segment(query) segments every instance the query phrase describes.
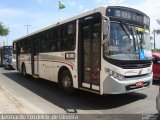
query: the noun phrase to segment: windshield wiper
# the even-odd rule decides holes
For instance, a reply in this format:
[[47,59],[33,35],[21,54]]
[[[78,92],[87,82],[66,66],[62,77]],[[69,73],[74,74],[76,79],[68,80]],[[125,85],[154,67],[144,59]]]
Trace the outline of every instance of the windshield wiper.
[[142,39],[140,35],[140,33],[137,29],[136,31],[136,34],[138,37],[140,41],[138,47],[140,44],[140,49],[142,50],[143,49],[142,44]]
[[[121,24],[120,25],[123,30],[125,33],[127,35],[131,42],[130,35],[132,35],[130,33],[132,33],[130,32],[130,28],[128,26],[125,21],[121,21]],[[127,30],[128,30],[129,33],[127,33]],[[126,30],[125,27],[128,29]],[[126,26],[124,27],[124,26]]]
[[[134,35],[133,28],[131,26],[131,34],[133,37],[134,49],[136,53],[136,39]],[[138,44],[138,43],[137,42],[137,44]],[[139,50],[139,47],[138,48]]]
[[[129,37],[130,34],[131,35],[133,39],[134,49],[136,53],[136,39],[134,35],[134,33],[132,28],[131,26],[131,30],[125,21],[121,21],[121,24],[122,28],[125,32],[131,41],[130,35]],[[129,33],[129,34],[127,32],[125,28],[126,26],[127,29]],[[138,47],[138,52],[140,49],[138,45]],[[140,55],[139,53],[139,57],[140,59]],[[125,27],[123,26],[125,25]]]
[[[138,53],[137,53],[140,60],[140,54],[139,53],[140,47],[139,46],[138,39],[135,38],[134,34],[137,35],[136,30],[135,32],[135,28],[134,31],[132,27],[131,28],[131,32],[133,37],[134,45],[135,53],[138,48],[138,52],[137,50]],[[137,44],[137,48],[136,50],[136,46]]]
[[130,29],[125,21],[121,20],[121,24],[122,22],[128,30],[129,32],[130,30]]
[[[130,33],[130,34],[132,37],[134,42],[134,49],[136,51],[136,39],[134,35],[134,33],[133,30],[131,26],[131,30],[125,21],[121,20],[121,23],[123,23]],[[139,46],[138,46],[138,50],[139,50]],[[129,36],[129,34],[127,34]],[[129,38],[131,40],[130,37]],[[122,25],[124,27],[124,26]],[[125,29],[125,28],[124,28]],[[126,31],[126,30],[125,30]],[[140,37],[140,36],[139,36]]]

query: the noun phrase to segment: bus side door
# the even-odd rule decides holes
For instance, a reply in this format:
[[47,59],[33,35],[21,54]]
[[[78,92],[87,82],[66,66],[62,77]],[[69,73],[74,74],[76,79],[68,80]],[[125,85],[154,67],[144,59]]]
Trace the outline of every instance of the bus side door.
[[20,60],[21,46],[21,42],[17,42],[16,45],[16,64],[17,70],[20,70]]
[[39,75],[39,69],[38,71],[39,67],[39,40],[36,38],[34,39],[33,39],[32,43],[33,41],[32,48],[31,57],[31,61],[32,75]]

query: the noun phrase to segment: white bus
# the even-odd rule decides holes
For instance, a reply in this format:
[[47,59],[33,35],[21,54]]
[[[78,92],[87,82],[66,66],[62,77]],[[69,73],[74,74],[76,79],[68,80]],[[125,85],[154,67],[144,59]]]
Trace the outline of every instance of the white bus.
[[13,41],[13,64],[14,68],[20,71],[23,76],[29,75],[33,75],[33,77],[46,79],[60,84],[65,91],[71,93],[75,88],[92,92],[102,95],[105,94],[117,94],[126,93],[146,88],[151,85],[152,77],[152,61],[150,43],[150,20],[148,16],[140,11],[130,8],[118,6],[110,6],[106,7],[99,7],[66,20],[62,21],[43,29]]

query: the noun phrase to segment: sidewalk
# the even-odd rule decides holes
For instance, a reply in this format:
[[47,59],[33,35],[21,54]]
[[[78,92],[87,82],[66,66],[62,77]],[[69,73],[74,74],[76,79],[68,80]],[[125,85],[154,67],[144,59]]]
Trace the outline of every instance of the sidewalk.
[[18,114],[23,113],[28,113],[30,112],[26,109],[25,108],[18,100],[14,97],[6,90],[2,87],[0,85],[0,114],[9,114],[14,113]]

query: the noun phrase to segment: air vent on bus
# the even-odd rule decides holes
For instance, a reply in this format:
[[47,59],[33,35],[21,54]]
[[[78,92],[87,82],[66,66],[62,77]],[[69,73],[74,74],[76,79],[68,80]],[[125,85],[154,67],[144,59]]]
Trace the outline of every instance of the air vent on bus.
[[146,63],[142,64],[131,64],[119,65],[121,68],[126,69],[133,69],[144,68],[152,66],[151,65],[151,63]]
[[135,78],[144,77],[148,77],[150,75],[148,74],[142,74],[144,75],[140,75],[128,76],[123,76],[126,78]]

